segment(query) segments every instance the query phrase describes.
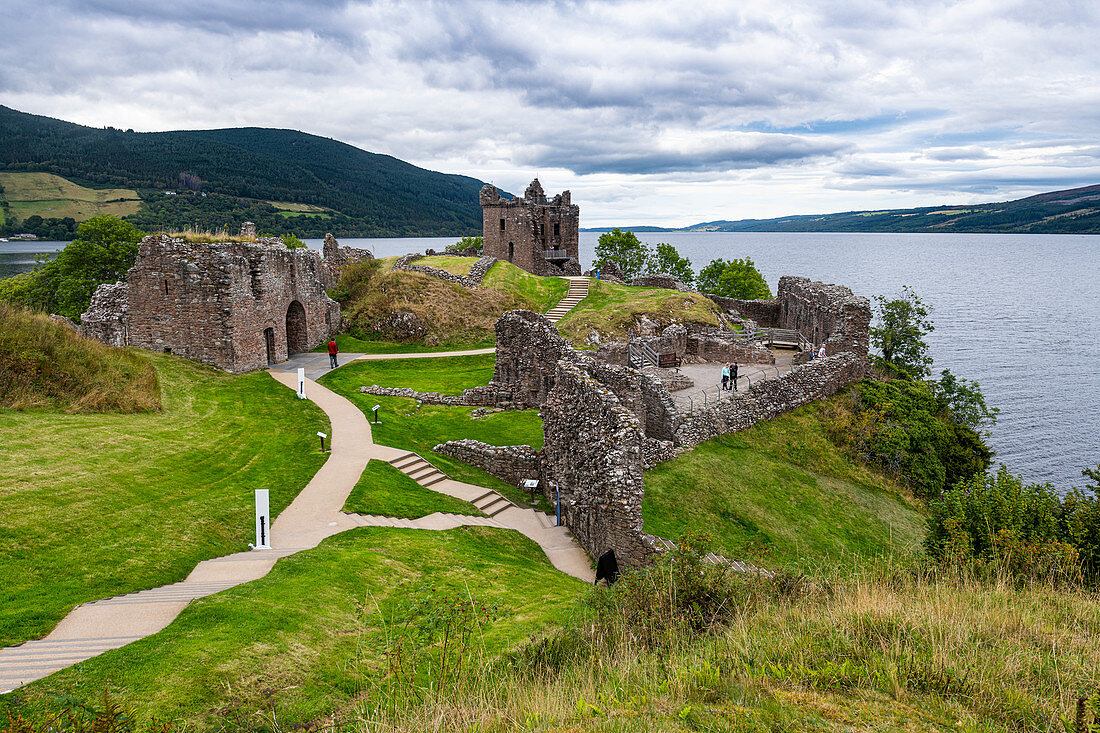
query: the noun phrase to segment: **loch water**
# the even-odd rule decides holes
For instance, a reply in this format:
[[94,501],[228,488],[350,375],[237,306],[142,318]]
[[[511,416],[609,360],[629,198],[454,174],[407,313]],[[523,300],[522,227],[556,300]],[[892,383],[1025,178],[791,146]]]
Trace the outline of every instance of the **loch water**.
[[[715,258],[751,258],[774,290],[781,275],[790,274],[846,285],[859,295],[898,295],[903,285],[910,285],[931,308],[936,329],[927,337],[937,370],[947,368],[956,375],[979,382],[989,403],[1002,410],[990,440],[997,453],[995,458],[1029,481],[1053,483],[1060,491],[1084,484],[1079,471],[1100,461],[1100,236],[1068,235],[764,233],[700,233],[670,232],[639,234],[648,243],[669,242],[690,259],[696,270]],[[456,237],[391,239],[343,239],[342,244],[370,248],[380,257],[433,248],[440,251]],[[0,243],[0,276],[30,268],[35,252],[56,250],[65,243],[10,243]],[[581,261],[587,266],[592,260],[598,233],[581,232]],[[319,250],[321,240],[309,240],[308,245]]]

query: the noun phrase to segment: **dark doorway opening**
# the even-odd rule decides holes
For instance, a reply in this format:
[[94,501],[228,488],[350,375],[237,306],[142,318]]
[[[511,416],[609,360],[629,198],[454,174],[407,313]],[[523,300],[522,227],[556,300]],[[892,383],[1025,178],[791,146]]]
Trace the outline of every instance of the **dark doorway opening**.
[[514,257],[514,250],[515,246],[513,242],[509,242],[508,259],[509,262],[513,261]]
[[301,303],[295,300],[289,305],[286,317],[286,324],[287,346],[288,355],[307,351],[307,329],[305,312]]
[[273,328],[266,328],[263,332],[265,342],[267,362],[270,365],[275,363],[275,336]]

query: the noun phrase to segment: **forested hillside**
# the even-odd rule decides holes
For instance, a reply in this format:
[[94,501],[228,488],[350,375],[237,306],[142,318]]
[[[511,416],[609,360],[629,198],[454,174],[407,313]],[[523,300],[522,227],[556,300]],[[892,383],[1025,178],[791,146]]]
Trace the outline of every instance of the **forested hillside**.
[[[138,133],[110,128],[98,129],[24,113],[0,105],[0,170],[49,172],[86,186],[136,188],[148,204],[135,219],[147,227],[155,217],[159,226],[209,225],[214,219],[267,213],[270,221],[310,236],[330,230],[345,236],[456,235],[480,232],[481,216],[477,193],[483,183],[473,178],[427,171],[392,157],[367,152],[341,142],[291,130],[251,128]],[[207,197],[165,196],[164,191],[207,193]],[[210,200],[209,193],[233,198],[238,201]]]
[[944,206],[897,210],[847,212],[823,215],[804,215],[761,220],[715,221],[687,227],[687,231],[737,231],[890,232],[1000,233],[1100,233],[1100,184],[1086,187],[1046,193],[1012,201],[960,206]]

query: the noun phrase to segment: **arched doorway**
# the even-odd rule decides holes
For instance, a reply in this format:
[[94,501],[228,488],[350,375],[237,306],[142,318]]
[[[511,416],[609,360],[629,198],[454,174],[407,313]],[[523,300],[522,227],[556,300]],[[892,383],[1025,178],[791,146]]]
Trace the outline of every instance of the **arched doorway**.
[[286,319],[287,350],[288,354],[300,353],[308,350],[306,315],[303,306],[296,300],[291,302],[287,310]]
[[263,333],[265,344],[267,363],[270,365],[275,363],[275,336],[273,328],[265,328]]

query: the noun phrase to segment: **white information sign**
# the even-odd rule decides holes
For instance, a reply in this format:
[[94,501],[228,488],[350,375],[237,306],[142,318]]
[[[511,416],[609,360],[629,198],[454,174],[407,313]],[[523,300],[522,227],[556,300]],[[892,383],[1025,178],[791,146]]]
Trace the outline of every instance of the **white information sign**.
[[256,543],[253,549],[271,549],[270,542],[270,527],[269,494],[269,490],[255,490],[256,520]]
[[299,399],[306,399],[305,388],[305,368],[298,368],[297,372],[298,382],[298,386],[297,395]]

